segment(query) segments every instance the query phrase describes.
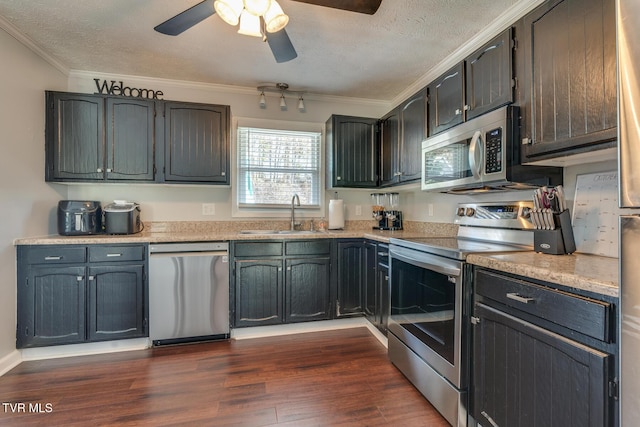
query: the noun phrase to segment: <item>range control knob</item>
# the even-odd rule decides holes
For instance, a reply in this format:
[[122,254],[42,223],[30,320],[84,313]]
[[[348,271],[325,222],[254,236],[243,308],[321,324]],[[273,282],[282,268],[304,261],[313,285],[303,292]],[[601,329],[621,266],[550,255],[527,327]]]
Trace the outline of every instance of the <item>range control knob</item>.
[[456,212],[457,216],[461,217],[465,215],[465,208],[461,207],[458,207]]
[[475,209],[470,207],[467,207],[465,211],[465,215],[468,217],[473,217],[475,214]]

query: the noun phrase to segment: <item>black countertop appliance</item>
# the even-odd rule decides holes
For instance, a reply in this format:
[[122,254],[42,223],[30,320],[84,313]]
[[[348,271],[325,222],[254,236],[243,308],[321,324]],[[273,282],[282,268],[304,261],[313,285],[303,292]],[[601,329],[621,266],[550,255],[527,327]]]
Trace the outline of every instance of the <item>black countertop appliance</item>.
[[84,235],[97,234],[102,232],[102,212],[101,203],[96,201],[62,200],[58,202],[57,215],[57,221],[58,233],[61,235]]
[[105,232],[108,234],[134,234],[142,231],[142,223],[140,217],[140,205],[134,202],[116,201],[104,207],[104,214]]

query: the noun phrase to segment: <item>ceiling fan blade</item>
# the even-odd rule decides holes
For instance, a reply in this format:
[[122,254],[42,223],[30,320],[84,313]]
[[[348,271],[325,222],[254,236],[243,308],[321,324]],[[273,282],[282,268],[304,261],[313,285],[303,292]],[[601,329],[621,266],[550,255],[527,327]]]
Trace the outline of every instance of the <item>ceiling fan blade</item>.
[[383,0],[293,0],[296,1],[321,6],[345,10],[360,13],[368,14],[372,15],[376,13],[382,1]]
[[297,54],[285,29],[283,29],[277,32],[267,34],[267,41],[277,63],[281,63],[289,61],[297,57]]
[[175,36],[181,33],[202,21],[215,13],[213,6],[213,0],[205,0],[201,2],[162,23],[153,28],[154,30],[167,35]]

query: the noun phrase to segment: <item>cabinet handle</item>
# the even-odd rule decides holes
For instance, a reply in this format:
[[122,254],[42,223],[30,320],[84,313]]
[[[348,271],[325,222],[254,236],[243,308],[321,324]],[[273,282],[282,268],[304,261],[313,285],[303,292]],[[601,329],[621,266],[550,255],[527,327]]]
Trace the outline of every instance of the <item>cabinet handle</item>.
[[471,109],[470,105],[465,105],[464,108],[465,111],[469,111]]
[[90,281],[93,281],[95,278],[95,276],[92,276],[92,275],[88,277],[89,282]]
[[85,278],[82,276],[77,276],[76,279],[79,283],[80,282]]
[[107,173],[111,173],[112,171],[112,169],[111,168],[107,168],[106,171]]
[[105,255],[108,257],[120,257],[123,255],[120,253],[109,253]]
[[64,258],[61,256],[45,256],[44,260],[45,259],[47,261],[57,260],[61,260]]
[[395,171],[394,176],[402,176],[403,174],[403,172],[396,172]]
[[381,256],[388,256],[388,252],[379,252],[378,255]]
[[460,109],[456,109],[455,111],[455,115],[460,115],[462,114],[462,110]]
[[291,267],[289,265],[287,268],[287,271],[291,271]]
[[103,171],[102,168],[97,168],[97,172],[100,173],[104,172]]
[[517,293],[507,293],[506,296],[507,298],[526,304],[533,303],[535,302],[535,298],[525,297],[521,296]]

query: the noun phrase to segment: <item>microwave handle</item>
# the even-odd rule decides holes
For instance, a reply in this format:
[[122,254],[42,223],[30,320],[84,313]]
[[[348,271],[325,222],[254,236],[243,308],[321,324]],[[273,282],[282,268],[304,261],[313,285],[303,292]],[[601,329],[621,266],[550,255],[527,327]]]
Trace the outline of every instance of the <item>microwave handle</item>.
[[476,131],[471,139],[469,153],[469,162],[472,173],[475,179],[480,179],[481,170],[483,154],[482,138],[482,134],[480,131]]

